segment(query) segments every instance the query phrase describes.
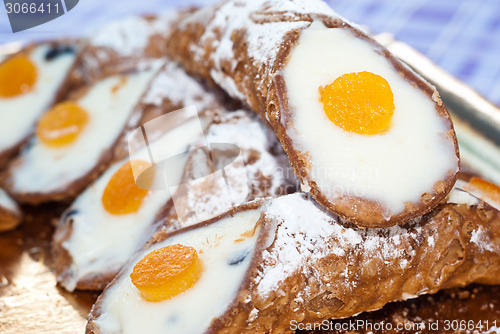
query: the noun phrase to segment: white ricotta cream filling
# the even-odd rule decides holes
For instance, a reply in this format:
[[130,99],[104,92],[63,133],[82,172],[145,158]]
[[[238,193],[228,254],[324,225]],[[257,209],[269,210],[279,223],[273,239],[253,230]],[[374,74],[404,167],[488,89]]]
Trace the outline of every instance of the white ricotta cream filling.
[[[357,196],[382,203],[393,214],[403,212],[405,202],[419,202],[422,193],[431,192],[435,183],[445,178],[448,172],[455,172],[458,166],[454,145],[445,135],[448,129],[444,120],[440,118],[432,100],[398,73],[389,60],[377,52],[371,44],[355,36],[351,31],[341,28],[328,28],[319,22],[313,22],[310,27],[303,31],[297,44],[292,51],[283,73],[286,82],[288,99],[292,115],[292,124],[287,131],[296,149],[308,154],[310,158],[312,179],[316,181],[320,190],[331,200],[341,195]],[[387,132],[376,135],[363,135],[347,132],[330,121],[326,115],[320,98],[319,87],[328,85],[344,74],[363,71],[374,73],[386,79],[393,91],[395,108],[391,127]]]
[[92,86],[84,96],[77,100],[78,104],[86,110],[89,116],[89,122],[76,140],[68,145],[60,147],[51,147],[44,144],[35,136],[32,140],[31,146],[22,153],[22,163],[18,165],[12,170],[13,188],[15,192],[44,193],[65,189],[70,183],[82,177],[95,167],[103,153],[111,147],[124,129],[142,95],[155,73],[154,69],[127,75],[117,75],[106,78]]
[[480,202],[479,198],[472,195],[467,189],[467,182],[458,179],[455,185],[448,195],[446,202],[454,204],[464,204],[469,206],[478,205]]
[[14,213],[19,214],[20,212],[19,208],[17,204],[4,190],[0,188],[0,208],[3,208]]
[[[102,196],[108,183],[117,170],[130,159],[127,158],[113,165],[96,181],[90,186],[77,198],[68,211],[73,222],[72,235],[62,244],[71,256],[73,262],[68,272],[69,276],[64,280],[63,284],[69,291],[73,291],[78,281],[87,276],[93,276],[119,270],[150,238],[156,229],[155,218],[162,207],[166,205],[172,194],[171,190],[151,190],[148,195],[144,198],[138,211],[133,213],[122,215],[116,215],[108,213],[102,203]],[[156,171],[169,180],[170,184],[179,184],[181,179],[187,157],[189,146],[200,136],[200,127],[197,119],[192,119],[174,128],[151,144],[148,149],[164,156],[171,156],[181,151],[186,152],[183,156],[178,158],[178,168],[170,168],[164,171]],[[151,162],[147,149],[143,149],[129,158],[133,160],[141,160]]]
[[[102,304],[102,314],[96,319],[96,323],[102,333],[113,333],[132,334],[144,332],[150,334],[166,334],[170,333],[181,334],[204,333],[213,319],[222,316],[236,296],[252,258],[260,229],[258,226],[253,236],[240,240],[245,232],[253,230],[260,217],[260,210],[248,210],[220,220],[213,224],[180,233],[169,238],[138,254],[133,260],[128,263],[121,276],[107,291]],[[161,302],[147,302],[141,297],[140,293],[132,283],[129,276],[137,262],[154,249],[158,249],[173,244],[180,244],[196,248],[203,265],[203,271],[199,279],[193,287],[181,294]]]
[[29,58],[36,68],[37,74],[37,79],[35,84],[32,89],[28,93],[9,98],[0,98],[0,152],[16,145],[31,133],[38,118],[49,108],[75,60],[75,53],[64,53],[49,61],[44,58],[50,50],[52,46],[46,44],[35,47],[29,54]]

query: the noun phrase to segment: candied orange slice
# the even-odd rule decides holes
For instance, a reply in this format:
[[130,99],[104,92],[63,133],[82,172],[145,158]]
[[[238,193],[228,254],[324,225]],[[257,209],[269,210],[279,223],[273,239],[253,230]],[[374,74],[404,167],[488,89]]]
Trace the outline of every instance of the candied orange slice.
[[475,190],[480,192],[485,198],[495,202],[500,205],[500,186],[490,182],[478,177],[472,177],[469,182],[466,188],[471,191]]
[[75,102],[68,101],[57,104],[42,117],[37,126],[37,136],[40,138],[41,142],[48,146],[58,147],[65,146],[72,143],[77,139],[88,123],[89,117],[87,111]]
[[197,252],[193,247],[176,244],[155,250],[148,254],[135,265],[133,271],[130,275],[132,282],[147,301],[156,302],[168,299],[186,291],[194,285],[198,280],[202,271],[202,263],[198,256]]
[[151,164],[145,161],[139,160],[133,160],[125,163],[110,179],[103,193],[101,201],[107,212],[117,215],[130,214],[138,211],[149,190],[140,188],[136,184],[134,177],[134,171],[137,175],[149,168]]
[[34,85],[37,79],[37,69],[30,59],[26,56],[22,55],[18,55],[11,58],[0,64],[0,98],[8,98],[17,96],[29,92]]
[[393,93],[387,81],[380,76],[369,72],[356,72],[343,75],[337,78],[332,84],[319,88],[321,100],[327,117],[336,125],[347,131],[359,134],[368,135],[373,135],[383,133],[389,128],[392,116],[395,108],[393,100]]

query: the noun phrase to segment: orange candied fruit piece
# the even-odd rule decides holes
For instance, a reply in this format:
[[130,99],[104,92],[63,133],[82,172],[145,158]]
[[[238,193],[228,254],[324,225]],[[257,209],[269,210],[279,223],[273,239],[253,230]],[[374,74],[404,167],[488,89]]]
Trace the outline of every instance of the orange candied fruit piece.
[[148,194],[149,190],[138,187],[135,182],[134,175],[139,175],[150,167],[152,165],[146,161],[138,160],[133,160],[131,161],[127,161],[110,179],[103,193],[101,201],[106,211],[112,214],[119,215],[134,213],[138,211],[145,196]]
[[481,192],[484,196],[490,200],[494,201],[496,203],[500,204],[500,186],[490,182],[478,177],[472,177],[469,181],[467,188]]
[[89,122],[89,116],[86,110],[80,106],[76,102],[66,101],[56,105],[42,117],[37,126],[37,136],[40,138],[41,142],[48,146],[59,147],[70,144],[76,140]]
[[326,115],[334,124],[349,132],[366,135],[373,135],[382,133],[388,130],[395,107],[393,100],[393,93],[388,83],[385,79],[378,75],[366,71],[364,72],[356,72],[342,75],[329,85],[319,88],[321,101]]
[[198,280],[202,272],[202,264],[197,252],[193,247],[176,244],[171,245],[155,250],[148,254],[135,265],[133,271],[130,275],[132,282],[140,292],[145,299],[150,302],[157,302],[171,298],[186,291],[194,285]]
[[0,64],[0,98],[8,98],[17,96],[29,92],[34,85],[37,79],[37,69],[31,60],[26,55],[16,55]]

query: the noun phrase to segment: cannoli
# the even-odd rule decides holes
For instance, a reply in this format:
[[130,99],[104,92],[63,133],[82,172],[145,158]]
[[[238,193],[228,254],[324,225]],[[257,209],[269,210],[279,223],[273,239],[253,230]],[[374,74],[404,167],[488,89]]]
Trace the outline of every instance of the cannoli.
[[172,26],[189,13],[189,9],[184,11],[172,11],[150,16],[134,16],[113,21],[90,33],[86,39],[86,43],[78,60],[78,64],[73,74],[73,85],[89,84],[97,78],[123,71],[146,59],[158,59],[165,56],[166,39]]
[[[200,124],[196,118],[180,119],[175,115],[184,116],[176,111],[169,114],[168,124],[154,125],[156,119],[143,125],[150,145],[147,149],[131,147],[131,156],[111,166],[99,179],[80,195],[61,218],[53,239],[53,246],[56,274],[61,285],[71,291],[75,289],[103,289],[119,271],[121,267],[161,226],[166,225],[164,218],[169,222],[174,220],[183,224],[167,224],[170,230],[192,223],[196,219],[200,221],[226,211],[238,200],[237,204],[259,196],[272,196],[281,194],[287,190],[281,165],[284,161],[269,152],[276,141],[269,140],[270,131],[257,120],[250,117],[243,111],[228,113],[216,102],[216,98],[174,64],[166,67],[153,82],[145,99],[151,103],[162,101],[169,105],[188,105],[192,103],[202,111]],[[169,157],[175,160],[155,166],[155,174],[159,175],[162,168],[168,169],[168,185],[159,189],[158,182],[149,186],[150,190],[140,189],[141,177],[140,162],[149,163],[148,150],[157,162]],[[114,179],[126,172],[128,184],[121,183],[119,187],[130,190],[130,196],[116,190]],[[138,174],[132,173],[130,162],[137,164]],[[129,198],[138,198],[134,205],[128,205]],[[215,172],[212,159],[220,164]],[[224,169],[226,178],[216,173]],[[183,194],[185,190],[189,191],[185,203]],[[226,148],[237,149],[236,156],[232,150],[228,152]],[[212,113],[209,108],[219,105]],[[206,137],[202,132],[208,127]],[[127,212],[115,212],[125,208]],[[176,200],[170,200],[173,193]],[[129,135],[133,139],[136,132]],[[232,196],[227,196],[229,188]],[[131,139],[131,143],[140,143]]]
[[187,71],[215,82],[233,97],[242,101],[266,119],[278,136],[305,191],[310,192],[321,205],[360,227],[386,227],[398,224],[428,212],[445,198],[455,182],[459,168],[458,146],[450,117],[435,88],[398,60],[358,27],[341,18],[322,1],[225,0],[216,5],[198,10],[175,27],[167,43],[168,54],[183,64]]
[[[98,179],[82,193],[62,216],[54,236],[53,243],[55,266],[58,282],[69,291],[76,289],[103,289],[119,271],[124,263],[148,240],[158,227],[156,217],[163,207],[169,204],[171,193],[167,190],[151,190],[145,182],[154,182],[155,175],[150,175],[150,181],[143,178],[142,184],[136,184],[135,172],[139,174],[152,170],[154,174],[161,173],[158,167],[152,165],[148,152],[149,150],[165,157],[176,155],[180,152],[186,152],[195,139],[202,134],[198,117],[193,117],[186,120],[154,141],[150,142],[147,149],[143,149],[127,158],[114,164]],[[179,183],[182,173],[182,162],[178,162],[180,166],[167,170],[167,176],[170,182]]]
[[0,168],[4,166],[10,158],[16,154],[22,145],[34,131],[36,122],[45,111],[54,103],[60,100],[67,93],[68,75],[74,64],[78,47],[76,41],[56,41],[30,45],[18,52],[7,57],[0,61],[0,120]]
[[429,213],[399,226],[380,229],[360,229],[347,224],[324,209],[306,195],[297,193],[268,200],[254,201],[211,220],[156,238],[156,242],[137,254],[106,289],[93,307],[87,327],[87,333],[136,333],[140,331],[151,333],[289,333],[292,321],[314,323],[333,318],[346,318],[362,312],[379,309],[388,302],[413,298],[419,295],[433,293],[440,289],[462,286],[474,282],[486,284],[500,284],[500,212],[485,202],[463,190],[462,183],[450,193],[447,200]]
[[20,209],[17,204],[4,190],[0,188],[0,232],[8,231],[13,229],[20,224],[22,218],[22,214]]
[[205,137],[208,146],[203,149],[193,151],[187,163],[183,179],[173,196],[173,204],[164,222],[160,234],[193,225],[221,214],[234,206],[254,199],[280,195],[295,192],[298,188],[296,179],[287,162],[286,156],[279,145],[274,133],[247,111],[239,110],[221,116],[210,126]]
[[[75,200],[62,216],[53,237],[53,249],[55,268],[58,282],[67,290],[82,289],[101,290],[108,284],[132,254],[141,248],[156,230],[158,226],[157,216],[164,206],[170,206],[171,193],[167,190],[153,191],[144,191],[136,185],[135,175],[131,175],[130,161],[136,161],[134,167],[140,170],[140,161],[153,163],[145,154],[147,149],[143,144],[142,128],[148,127],[147,136],[153,150],[162,156],[174,155],[187,150],[211,120],[211,110],[221,109],[216,95],[210,93],[198,82],[186,74],[180,65],[168,61],[152,81],[141,102],[144,112],[139,130],[130,131],[119,146],[123,160],[116,162],[107,170]],[[130,190],[130,198],[135,194],[140,194],[135,212],[123,213],[109,212],[104,203],[104,193],[109,186],[108,195],[113,194],[111,180],[127,172],[125,179],[129,182],[120,186]],[[202,116],[208,121],[204,125],[184,113],[172,113],[168,123],[155,129],[147,125],[153,119],[187,106],[196,114],[196,110],[207,112]],[[179,183],[181,169],[170,175],[174,183]],[[113,203],[113,198],[108,197],[108,206]],[[127,201],[120,201],[118,207],[125,205]],[[130,236],[125,239],[119,231]],[[138,135],[139,140],[133,140]],[[129,138],[131,146],[129,150]]]
[[76,92],[65,101],[58,103],[45,113],[36,126],[36,133],[19,155],[9,166],[5,178],[5,188],[17,201],[34,204],[55,200],[66,200],[76,195],[101,173],[115,159],[113,149],[127,129],[135,127],[142,115],[140,100],[152,79],[158,71],[160,64],[155,61],[135,71],[105,77],[91,85]]
[[[143,125],[154,119],[171,112],[187,107],[194,108],[199,112],[209,111],[209,113],[215,114],[220,110],[226,99],[225,94],[216,88],[208,87],[203,83],[188,75],[180,65],[165,58],[165,64],[154,78],[141,100],[140,107],[143,113],[139,124]],[[131,129],[121,139],[115,150],[115,155],[121,158],[129,156],[129,137],[135,129]],[[166,129],[159,125],[159,131],[153,131],[158,135],[163,135]],[[149,128],[149,136],[155,136]],[[167,124],[166,128],[172,127],[172,124]]]

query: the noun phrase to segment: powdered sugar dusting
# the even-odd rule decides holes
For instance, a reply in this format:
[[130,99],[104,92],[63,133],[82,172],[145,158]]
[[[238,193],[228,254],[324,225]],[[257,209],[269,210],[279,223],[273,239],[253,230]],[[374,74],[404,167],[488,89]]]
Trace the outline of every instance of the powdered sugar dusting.
[[[274,243],[272,248],[263,252],[263,261],[274,265],[264,266],[256,280],[258,293],[266,295],[273,291],[289,276],[302,271],[309,274],[316,274],[309,271],[310,264],[330,254],[342,257],[354,252],[358,254],[370,254],[388,260],[397,260],[401,268],[405,268],[408,264],[406,248],[410,244],[419,245],[418,237],[421,230],[417,226],[420,220],[415,220],[410,223],[415,228],[403,228],[398,226],[382,229],[370,229],[364,230],[345,226],[337,217],[325,212],[303,194],[297,193],[272,200],[266,210],[266,217],[277,222],[277,227]],[[355,283],[346,267],[345,282]],[[403,241],[413,240],[412,244],[407,242],[402,246]]]
[[254,321],[257,317],[259,312],[258,310],[254,308],[254,310],[253,308],[249,315],[249,321]]
[[269,7],[269,11],[276,12],[287,12],[304,14],[311,13],[319,13],[332,16],[338,16],[338,14],[333,11],[326,2],[322,1],[314,0],[290,0],[286,1],[276,0],[266,2]]
[[[450,192],[447,198],[446,202],[454,204],[462,204],[470,206],[476,206],[481,204],[480,198],[484,195],[476,192],[468,186],[467,182],[458,179],[455,185]],[[480,226],[476,231],[472,231],[471,241],[475,244],[482,249],[487,251],[496,252],[500,251],[500,249],[497,249],[487,233]],[[483,198],[487,203],[491,205],[498,210],[500,208],[493,205],[487,198]],[[429,237],[428,244],[434,243],[434,237]]]
[[[212,166],[207,153],[200,150],[194,151],[191,155],[190,180],[186,191],[181,190],[178,204],[174,194],[174,201],[177,213],[177,220],[165,228],[170,230],[191,225],[204,220],[209,219],[251,199],[269,196],[278,195],[285,183],[284,168],[281,164],[281,160],[270,152],[271,147],[277,142],[273,133],[252,113],[241,110],[220,115],[218,121],[210,126],[204,139],[206,143],[196,143],[196,146],[203,146],[207,144],[213,149],[225,151],[234,148],[241,154],[233,161],[226,162],[234,152],[227,155],[211,151],[216,167]],[[236,146],[224,146],[231,143]]]
[[[195,60],[201,61],[205,55],[206,45],[209,44],[214,50],[210,56],[214,66],[210,73],[213,80],[229,93],[234,98],[244,99],[244,93],[239,90],[233,78],[227,75],[223,67],[229,64],[233,72],[238,64],[234,53],[233,34],[244,30],[248,54],[254,62],[254,66],[265,69],[266,76],[270,74],[271,69],[286,34],[291,31],[307,27],[311,23],[304,21],[292,21],[296,14],[320,13],[336,17],[338,16],[327,4],[320,0],[306,1],[261,0],[243,1],[230,0],[218,5],[214,13],[206,9],[200,10],[195,16],[196,20],[203,22],[207,21],[207,16],[214,15],[199,43],[193,43],[190,50],[195,56]],[[271,15],[278,12],[286,21],[275,21],[269,20],[265,21],[266,15]],[[258,18],[264,18],[263,22],[258,22]],[[221,31],[223,36],[218,35]],[[256,78],[261,80],[265,78]]]
[[[346,229],[339,224],[337,220],[315,207],[312,201],[305,199],[302,194],[294,194],[275,199],[271,202],[266,211],[266,217],[272,220],[277,220],[278,224],[274,244],[270,252],[266,250],[263,254],[264,261],[275,262],[275,266],[265,266],[257,286],[258,292],[265,295],[276,289],[279,283],[305,266],[307,262],[312,262],[332,253],[341,256],[345,255],[345,250],[362,242],[362,237],[358,232],[352,229]],[[338,238],[338,243],[334,248],[330,247],[332,238]]]
[[490,239],[490,238],[486,232],[481,228],[483,227],[479,227],[476,231],[472,231],[471,239],[470,240],[480,248],[488,251],[493,252],[497,251],[494,246]]
[[[249,29],[247,33],[249,43],[248,46],[248,50],[249,54],[256,63],[265,64],[269,70],[272,64],[273,64],[279,49],[279,45],[283,42],[285,35],[292,30],[304,28],[309,25],[309,22],[271,22],[273,23],[257,24],[252,25],[252,29]],[[273,34],[269,34],[271,30]]]
[[150,88],[145,96],[143,102],[160,106],[166,98],[172,103],[181,106],[194,106],[200,111],[216,103],[216,97],[210,93],[196,80],[187,74],[181,66],[174,62],[167,62],[166,66],[164,67],[150,85]]
[[239,110],[237,111],[231,112],[222,116],[220,122],[212,126],[207,134],[206,138],[209,143],[231,143],[246,149],[254,149],[260,151],[268,150],[273,143],[269,139],[272,130],[267,127],[251,113],[243,110]]
[[427,238],[427,242],[431,247],[435,245],[435,241],[434,236],[430,236]]
[[[337,217],[321,208],[304,194],[297,193],[270,200],[265,209],[266,218],[271,222],[275,222],[274,244],[262,252],[263,264],[255,281],[257,293],[265,296],[277,290],[281,283],[290,276],[300,273],[307,277],[319,275],[315,270],[310,270],[315,261],[333,255],[352,261],[359,261],[360,256],[366,259],[375,259],[389,265],[397,265],[403,270],[409,266],[417,254],[417,247],[432,247],[439,243],[439,235],[433,234],[433,228],[423,228],[433,221],[428,221],[422,226],[422,217],[415,218],[401,226],[373,229],[360,229],[346,224]],[[479,246],[482,250],[496,252],[500,251],[492,242],[489,233],[481,226],[472,232],[471,242]],[[355,286],[356,279],[347,266],[341,275],[342,281],[337,283]],[[299,297],[303,294],[309,294],[308,287],[305,291],[299,292]],[[321,277],[317,276],[317,281],[321,281]]]
[[222,71],[218,71],[218,70],[213,69],[209,72],[213,80],[233,98],[242,100],[246,97],[245,96],[238,88],[233,78],[224,74]]
[[156,34],[167,34],[170,28],[171,23],[177,15],[175,11],[163,13],[155,18],[148,20],[142,17],[131,17],[114,21],[100,28],[89,36],[90,43],[94,46],[111,48],[119,54],[125,56],[132,56],[134,52],[141,51],[146,47],[150,37]]
[[489,328],[489,332],[497,334],[500,334],[500,327],[492,326]]
[[[212,126],[206,138],[208,143],[230,143],[235,145],[242,149],[243,158],[245,162],[245,168],[251,189],[254,193],[260,188],[258,184],[260,177],[270,181],[269,185],[264,189],[259,189],[261,193],[257,193],[257,197],[266,196],[278,195],[279,188],[285,184],[284,176],[285,172],[284,168],[280,163],[279,156],[273,155],[270,151],[274,144],[277,144],[277,139],[275,135],[257,116],[246,111],[241,110],[227,114],[221,123]],[[258,159],[251,158],[252,154],[258,154]],[[280,151],[283,156],[285,156],[284,152]]]

